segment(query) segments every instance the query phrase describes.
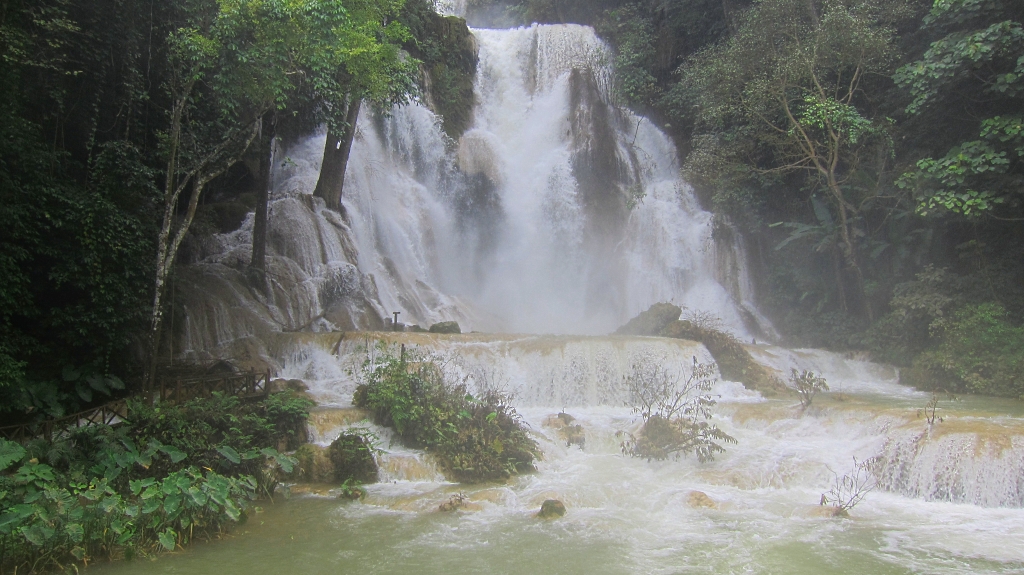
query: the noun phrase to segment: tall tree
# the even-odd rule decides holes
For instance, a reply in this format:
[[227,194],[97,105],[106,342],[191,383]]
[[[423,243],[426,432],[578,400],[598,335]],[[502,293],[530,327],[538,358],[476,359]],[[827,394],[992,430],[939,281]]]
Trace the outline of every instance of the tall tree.
[[[873,115],[872,95],[865,90],[869,76],[890,73],[894,60],[895,33],[890,23],[900,14],[901,4],[871,0],[764,0],[745,14],[735,34],[726,43],[697,55],[684,65],[679,87],[699,109],[694,151],[688,159],[688,171],[724,188],[737,182],[795,173],[805,174],[810,197],[822,191],[827,202],[815,203],[815,210],[837,234],[832,246],[837,249],[851,278],[858,306],[869,318],[873,313],[864,293],[864,276],[858,250],[858,238],[864,235],[856,223],[865,202],[865,187],[858,185],[855,179],[884,170],[892,152],[885,119]],[[837,276],[837,284],[842,290],[844,279]]]
[[404,4],[404,0],[350,0],[344,4],[351,21],[351,26],[312,38],[306,67],[309,72],[308,86],[327,130],[323,162],[314,195],[324,199],[328,207],[340,211],[345,172],[359,114],[364,100],[384,109],[405,102],[413,90],[417,61],[403,56],[400,46],[408,37],[408,29],[395,19]]
[[1024,183],[1024,61],[1024,6],[1018,2],[979,0],[937,0],[923,23],[923,32],[940,35],[919,59],[900,68],[895,75],[897,83],[910,91],[914,99],[907,109],[909,115],[926,117],[962,137],[965,133],[955,129],[959,125],[965,128],[968,139],[949,142],[949,138],[938,138],[936,142],[950,147],[936,150],[941,155],[922,158],[917,162],[916,169],[905,174],[898,184],[913,191],[921,214],[953,214],[963,217],[1015,218],[1021,216],[1024,200],[1021,190]]

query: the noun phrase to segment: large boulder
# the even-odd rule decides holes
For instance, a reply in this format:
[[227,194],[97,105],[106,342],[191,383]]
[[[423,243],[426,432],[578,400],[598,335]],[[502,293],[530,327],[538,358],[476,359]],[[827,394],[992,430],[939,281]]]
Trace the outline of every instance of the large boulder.
[[656,303],[615,331],[615,334],[624,335],[657,336],[670,324],[678,319],[682,312],[680,307],[667,303]]
[[327,452],[326,448],[311,444],[304,444],[297,449],[293,455],[298,462],[292,473],[287,476],[291,480],[309,483],[332,483],[334,479],[334,467]]
[[450,321],[448,322],[442,322],[434,324],[429,328],[429,332],[433,333],[448,334],[462,334],[459,324],[455,321]]
[[539,512],[538,512],[537,517],[544,519],[552,519],[564,516],[566,512],[566,507],[560,500],[550,499],[544,501]]
[[362,435],[347,435],[343,434],[331,444],[327,451],[333,470],[333,481],[343,483],[350,480],[361,483],[375,483],[378,478],[378,466],[374,456],[372,444]]
[[732,334],[702,326],[686,320],[675,320],[667,324],[659,334],[663,337],[692,340],[702,343],[714,359],[723,378],[741,382],[747,389],[756,390],[767,396],[780,395],[788,393],[788,389],[772,370],[756,362],[743,344],[736,339]]

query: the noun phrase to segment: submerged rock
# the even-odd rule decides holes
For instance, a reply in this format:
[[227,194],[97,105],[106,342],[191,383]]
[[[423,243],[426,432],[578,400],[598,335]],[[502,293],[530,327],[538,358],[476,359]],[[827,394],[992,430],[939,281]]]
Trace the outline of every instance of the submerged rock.
[[429,328],[429,332],[433,333],[448,334],[462,334],[459,324],[455,321],[450,321],[448,322],[442,322],[434,324]]
[[691,491],[687,498],[687,504],[693,508],[703,508],[718,509],[718,503],[716,502],[705,493],[700,491]]
[[554,429],[562,440],[566,442],[566,447],[576,445],[583,449],[586,441],[585,431],[581,424],[573,424],[575,418],[567,413],[562,412],[557,414],[549,416],[544,420],[543,425],[550,428]]
[[544,519],[551,519],[564,516],[566,512],[566,507],[560,500],[550,499],[544,501],[539,512],[538,512],[537,517]]
[[468,500],[464,493],[460,492],[452,495],[448,500],[439,505],[438,510],[442,512],[452,512],[461,509],[467,504]]

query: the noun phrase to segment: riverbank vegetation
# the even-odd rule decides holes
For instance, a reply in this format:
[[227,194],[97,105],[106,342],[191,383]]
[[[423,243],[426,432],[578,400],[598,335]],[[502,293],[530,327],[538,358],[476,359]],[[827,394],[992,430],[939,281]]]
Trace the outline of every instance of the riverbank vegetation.
[[114,427],[102,425],[81,428],[50,441],[39,439],[22,444],[0,439],[0,573],[28,573],[55,570],[71,571],[95,561],[142,556],[161,550],[173,550],[195,539],[214,537],[230,524],[245,520],[254,508],[254,500],[273,494],[279,471],[291,471],[294,460],[275,450],[298,440],[295,430],[303,429],[312,401],[285,391],[259,401],[242,403],[235,398],[221,396],[193,400],[173,407],[155,407],[136,402],[130,406],[130,419]]
[[353,400],[354,405],[371,410],[377,423],[394,429],[399,439],[408,446],[427,450],[435,456],[447,476],[453,480],[468,483],[505,480],[514,475],[531,471],[539,448],[529,435],[522,420],[511,403],[512,397],[498,390],[485,390],[476,397],[469,392],[465,383],[458,382],[446,370],[446,363],[438,358],[426,357],[412,351],[399,351],[382,343],[371,349],[361,373],[363,383],[358,387]]

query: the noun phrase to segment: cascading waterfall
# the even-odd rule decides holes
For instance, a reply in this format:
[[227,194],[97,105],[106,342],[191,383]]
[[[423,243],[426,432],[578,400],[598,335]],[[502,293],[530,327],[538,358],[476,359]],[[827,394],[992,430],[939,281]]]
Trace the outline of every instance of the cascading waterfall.
[[717,243],[712,237],[712,215],[702,210],[680,175],[674,145],[651,122],[611,103],[610,51],[587,26],[533,26],[525,29],[474,31],[480,50],[474,125],[455,143],[441,131],[438,118],[418,103],[361,116],[346,178],[343,217],[308,195],[315,186],[324,136],[310,137],[278,155],[270,217],[269,261],[271,289],[265,294],[248,288],[240,271],[249,258],[252,218],[239,231],[217,237],[196,267],[183,350],[216,349],[245,338],[281,330],[320,330],[380,327],[380,319],[400,310],[402,322],[425,324],[455,319],[468,328],[492,331],[545,333],[606,333],[655,302],[668,301],[718,315],[738,336],[772,334],[770,324],[757,313],[740,240]]
[[[920,413],[929,396],[899,385],[896,370],[836,353],[766,345],[774,332],[757,310],[742,236],[701,209],[681,176],[670,139],[647,120],[612,104],[609,50],[587,26],[535,26],[511,30],[474,30],[480,53],[473,126],[455,142],[444,134],[435,115],[419,103],[360,117],[346,179],[343,215],[312,197],[325,136],[311,136],[276,154],[270,223],[267,291],[253,289],[243,270],[250,257],[252,217],[236,232],[213,237],[177,289],[185,308],[184,352],[261,355],[275,365],[278,377],[302,379],[325,410],[316,416],[314,439],[324,445],[353,423],[350,403],[368,343],[353,334],[285,333],[380,329],[395,310],[406,324],[456,319],[466,328],[500,333],[453,336],[378,334],[445,358],[452,377],[478,391],[497,387],[510,392],[545,453],[537,473],[499,487],[467,488],[477,513],[471,530],[450,529],[443,519],[422,519],[408,542],[392,532],[392,512],[431,512],[453,492],[427,453],[393,444],[389,430],[374,427],[383,448],[381,483],[369,487],[368,503],[323,520],[328,539],[315,547],[333,550],[339,541],[367,541],[350,556],[365,557],[367,570],[381,569],[365,549],[392,544],[422,559],[411,572],[449,573],[445,556],[428,561],[438,549],[480,550],[479,571],[529,572],[560,569],[523,567],[526,556],[580,552],[571,569],[598,572],[797,572],[879,572],[899,566],[898,572],[998,572],[1024,561],[1024,426],[1018,416],[991,417],[991,406],[947,408],[953,419],[929,426]],[[753,336],[763,343],[745,346],[754,358],[786,379],[792,368],[824,374],[836,396],[802,411],[794,398],[769,400],[733,381],[715,384],[716,423],[739,440],[712,463],[699,466],[691,459],[653,463],[621,456],[622,435],[639,429],[628,406],[624,381],[635,362],[656,362],[678,372],[713,358],[700,343],[643,337],[506,335],[510,333],[604,334],[659,300],[713,313],[744,342]],[[854,459],[871,460],[879,485],[848,524],[820,518],[816,502],[836,476],[850,470]],[[539,527],[525,520],[548,497],[562,498],[571,510],[563,527]],[[546,422],[561,409],[571,413],[586,431],[586,449],[567,445]],[[349,521],[386,534],[386,542],[359,533],[331,534]],[[705,492],[710,507],[692,504],[692,491]],[[465,0],[450,0],[448,10],[465,11]],[[810,548],[816,561],[801,563]]]

